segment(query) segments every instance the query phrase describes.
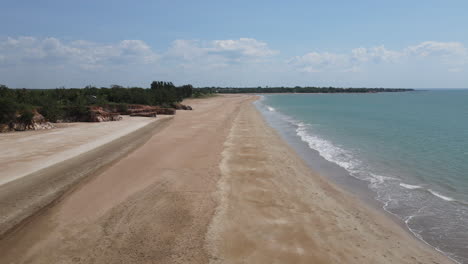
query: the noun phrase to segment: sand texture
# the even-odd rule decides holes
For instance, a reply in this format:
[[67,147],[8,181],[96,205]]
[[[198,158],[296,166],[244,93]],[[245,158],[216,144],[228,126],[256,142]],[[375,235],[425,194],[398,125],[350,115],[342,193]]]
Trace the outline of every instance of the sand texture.
[[265,123],[260,114],[251,103],[256,97],[248,95],[229,95],[186,102],[194,107],[195,111],[178,111],[175,117],[158,130],[147,132],[153,136],[137,149],[81,184],[59,201],[41,212],[21,227],[0,238],[0,263],[403,263],[451,263],[448,259],[420,242],[383,214],[367,207],[351,195],[339,189],[309,169],[290,147]]
[[[24,222],[28,221],[33,216],[62,197],[67,192],[72,190],[76,185],[94,174],[98,174],[117,161],[146,142],[153,133],[165,127],[172,117],[162,117],[157,119],[139,119],[134,120],[128,119],[119,124],[105,124],[101,127],[96,124],[84,123],[80,124],[72,124],[68,127],[58,128],[54,131],[31,131],[27,134],[22,133],[8,135],[20,138],[19,143],[15,144],[9,140],[2,141],[1,145],[10,145],[8,151],[18,157],[18,162],[9,156],[10,165],[3,171],[3,175],[14,177],[15,166],[32,168],[35,166],[39,169],[29,174],[0,185],[0,237]],[[54,138],[50,140],[40,141],[35,144],[28,137],[41,138],[47,135]],[[73,134],[78,134],[79,127],[83,131],[77,138],[78,142],[83,141],[86,136],[90,140],[79,145],[74,139]],[[124,129],[113,132],[108,127]],[[61,143],[59,147],[50,142]],[[32,145],[28,148],[25,142]],[[43,164],[53,164],[47,167]],[[51,149],[57,148],[55,152]]]
[[0,133],[0,169],[0,185],[1,185],[24,176],[86,152],[110,142],[134,131],[156,120],[153,118],[123,116],[122,121],[97,123],[69,123],[55,124],[59,128],[48,130],[43,130],[7,133]]

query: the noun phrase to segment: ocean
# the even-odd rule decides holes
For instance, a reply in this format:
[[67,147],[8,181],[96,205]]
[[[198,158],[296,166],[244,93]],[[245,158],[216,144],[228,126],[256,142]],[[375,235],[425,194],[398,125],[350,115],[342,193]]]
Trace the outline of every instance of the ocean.
[[[298,152],[311,166],[325,176],[329,175],[344,185],[349,185],[350,178],[364,185],[370,196],[386,211],[396,216],[415,236],[459,263],[468,263],[468,90],[421,90],[412,92],[360,94],[285,94],[263,95],[255,104],[266,119]],[[349,187],[350,191],[362,192],[362,188]]]

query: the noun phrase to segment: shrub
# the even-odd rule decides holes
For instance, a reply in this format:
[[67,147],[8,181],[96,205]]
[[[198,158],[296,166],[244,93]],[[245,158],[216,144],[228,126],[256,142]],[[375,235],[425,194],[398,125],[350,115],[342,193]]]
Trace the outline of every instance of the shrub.
[[0,123],[4,124],[8,124],[13,123],[16,119],[16,113],[18,109],[18,105],[11,99],[7,98],[3,99],[4,98],[0,98]]
[[34,113],[33,113],[31,109],[27,108],[26,108],[21,111],[20,116],[18,121],[25,125],[25,126],[29,126],[33,124]]
[[46,119],[51,122],[57,122],[57,120],[63,118],[64,114],[64,112],[60,106],[57,103],[53,102],[49,102],[39,109],[39,113],[43,115],[45,119]]

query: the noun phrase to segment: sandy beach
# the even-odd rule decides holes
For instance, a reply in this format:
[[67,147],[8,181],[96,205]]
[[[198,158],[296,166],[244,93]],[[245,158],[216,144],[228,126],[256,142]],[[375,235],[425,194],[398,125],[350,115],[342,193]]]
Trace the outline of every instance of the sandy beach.
[[[34,168],[33,163],[44,163],[59,152],[50,149],[51,155],[39,161],[40,148],[28,159],[23,152],[14,149],[25,145],[13,136],[2,144],[9,144],[11,152],[0,152],[10,172],[1,177],[10,179],[0,189],[1,230],[8,230],[0,239],[0,263],[452,263],[449,259],[416,239],[384,214],[365,205],[357,198],[334,185],[308,167],[265,121],[252,104],[256,97],[251,95],[222,95],[205,99],[191,99],[184,102],[194,107],[194,111],[178,111],[175,117],[144,125],[116,141],[83,151],[79,155],[42,167],[31,176],[15,177],[26,174],[15,161],[22,162],[21,167]],[[18,206],[24,203],[38,212],[25,218]],[[87,175],[86,180],[80,180],[83,173]],[[64,176],[64,171],[71,174],[68,178]],[[80,145],[88,141],[84,138]]]

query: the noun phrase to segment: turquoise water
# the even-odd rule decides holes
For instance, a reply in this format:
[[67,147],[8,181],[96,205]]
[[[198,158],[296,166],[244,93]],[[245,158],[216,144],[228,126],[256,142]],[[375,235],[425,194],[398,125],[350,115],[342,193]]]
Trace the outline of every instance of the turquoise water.
[[385,210],[398,216],[417,237],[461,263],[468,263],[468,90],[448,91],[439,90],[399,93],[355,94],[301,94],[265,95],[259,103],[259,108],[284,120],[301,140],[327,160],[337,164],[348,171],[350,176],[365,181]]

